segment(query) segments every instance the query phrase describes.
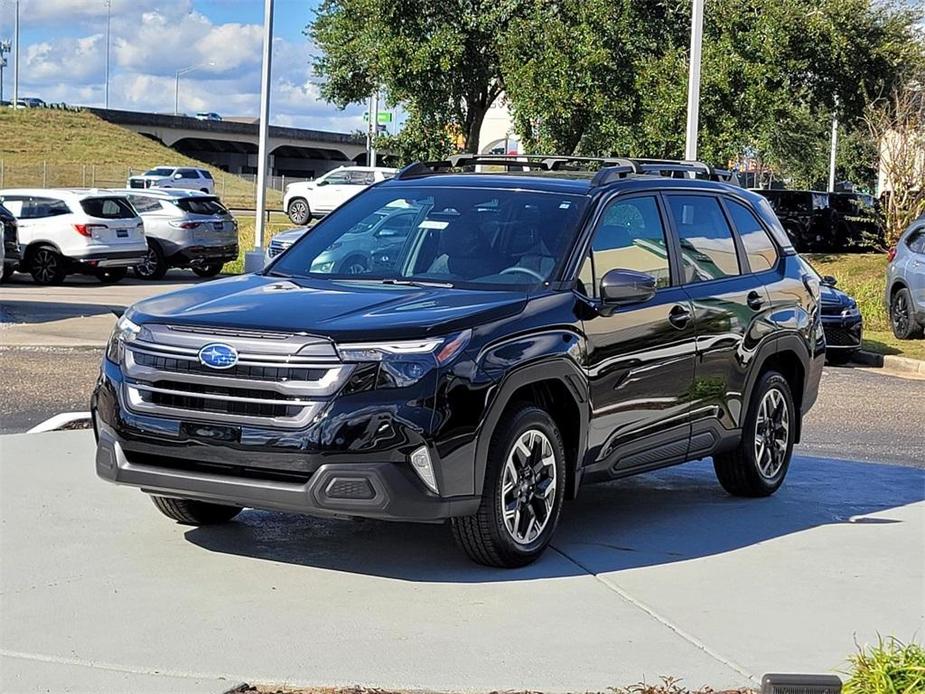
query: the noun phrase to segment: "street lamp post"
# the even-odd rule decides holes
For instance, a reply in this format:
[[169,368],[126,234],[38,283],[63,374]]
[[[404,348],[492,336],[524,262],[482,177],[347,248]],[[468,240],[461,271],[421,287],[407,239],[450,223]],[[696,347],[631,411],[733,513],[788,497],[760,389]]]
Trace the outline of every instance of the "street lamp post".
[[19,0],[16,0],[14,11],[14,40],[15,44],[13,78],[13,98],[12,103],[15,109],[18,106],[19,94],[20,41]]
[[107,10],[106,39],[105,72],[105,108],[109,110],[109,95],[110,73],[110,53],[111,25],[111,0],[106,0]]
[[258,142],[258,160],[254,249],[245,255],[245,272],[255,272],[263,267],[263,253],[262,249],[266,220],[265,216],[266,206],[266,188],[268,161],[268,135],[270,112],[271,72],[273,29],[273,0],[264,0],[264,26],[263,57],[261,77],[261,94]]
[[205,66],[214,66],[215,64],[213,60],[205,64],[199,64],[180,69],[176,71],[175,88],[175,106],[174,115],[179,115],[179,91],[180,77],[183,75]]
[[699,107],[702,37],[704,9],[704,0],[693,0],[691,30],[691,41],[688,90],[688,102],[685,158],[689,160],[696,160],[698,145]]
[[7,40],[8,41],[0,41],[0,101],[3,101],[4,91],[4,71],[8,64],[6,56],[11,50],[11,42]]

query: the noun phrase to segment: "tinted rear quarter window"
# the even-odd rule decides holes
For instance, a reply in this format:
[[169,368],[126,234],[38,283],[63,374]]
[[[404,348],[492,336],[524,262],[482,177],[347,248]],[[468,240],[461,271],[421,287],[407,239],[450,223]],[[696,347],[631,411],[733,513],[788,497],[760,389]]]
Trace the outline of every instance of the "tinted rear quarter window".
[[204,178],[211,180],[213,180],[213,177],[211,173],[207,170],[201,170],[201,173]]
[[907,239],[906,244],[913,252],[925,254],[925,226],[911,233]]
[[81,201],[81,207],[86,214],[92,217],[104,219],[128,219],[136,217],[136,213],[126,198],[108,197],[106,198],[88,198]]
[[740,274],[735,242],[717,198],[705,195],[668,195],[670,212],[680,241],[682,269],[685,284],[719,279]]
[[139,213],[146,213],[160,211],[162,208],[161,202],[157,199],[140,196],[129,196],[129,199],[132,204]]
[[748,208],[740,203],[730,200],[726,200],[727,208],[744,247],[750,268],[752,272],[760,272],[771,269],[777,262],[777,251],[769,236],[755,216]]
[[227,210],[217,199],[211,198],[182,198],[174,202],[175,205],[185,212],[193,214],[207,215],[226,214]]

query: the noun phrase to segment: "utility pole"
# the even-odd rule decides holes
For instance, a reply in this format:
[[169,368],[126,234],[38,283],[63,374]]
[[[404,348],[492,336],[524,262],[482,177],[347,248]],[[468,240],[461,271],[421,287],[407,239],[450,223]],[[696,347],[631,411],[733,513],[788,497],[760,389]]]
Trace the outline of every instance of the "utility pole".
[[0,41],[0,101],[3,101],[4,91],[4,70],[8,65],[8,61],[6,55],[11,52],[11,42],[7,40],[5,41]]
[[14,40],[15,44],[13,78],[13,96],[12,103],[14,108],[18,107],[19,95],[20,39],[20,28],[19,15],[20,1],[16,0],[14,8]]
[[838,99],[836,95],[832,119],[831,144],[829,174],[829,183],[828,188],[829,192],[835,192],[836,163],[838,132],[838,119],[837,115]]
[[690,64],[689,69],[688,100],[685,160],[697,160],[699,117],[699,106],[702,42],[704,7],[704,0],[693,0],[691,30]]
[[378,135],[379,129],[378,121],[379,107],[379,91],[377,88],[372,97],[372,106],[370,120],[372,124],[372,138],[370,144],[370,157],[369,166],[375,167],[377,164],[377,153],[375,147],[375,139]]
[[254,249],[245,256],[245,272],[254,272],[263,268],[263,243],[266,219],[266,190],[268,159],[268,133],[270,113],[272,41],[273,37],[273,0],[264,0],[264,33],[260,114],[258,144],[258,160]]
[[109,95],[110,73],[110,52],[111,24],[111,6],[112,0],[106,0],[107,10],[106,39],[105,72],[105,108],[109,110]]

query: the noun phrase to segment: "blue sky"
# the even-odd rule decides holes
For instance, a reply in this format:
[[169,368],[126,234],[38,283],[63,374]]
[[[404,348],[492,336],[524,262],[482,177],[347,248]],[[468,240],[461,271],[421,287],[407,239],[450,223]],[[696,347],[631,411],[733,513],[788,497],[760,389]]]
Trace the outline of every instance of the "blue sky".
[[[259,106],[260,70],[262,39],[263,5],[262,0],[112,0],[110,107],[172,113],[176,71],[195,64],[201,67],[181,77],[180,110],[189,113],[208,109],[229,116],[256,116]],[[106,0],[20,0],[21,43],[20,96],[38,96],[49,102],[102,106],[104,102]],[[347,132],[362,128],[363,105],[341,111],[319,99],[309,62],[314,50],[302,31],[311,20],[319,0],[276,0],[273,83],[271,121],[277,124]],[[0,40],[13,37],[13,0],[0,0]],[[11,97],[12,71],[6,70],[4,98]]]

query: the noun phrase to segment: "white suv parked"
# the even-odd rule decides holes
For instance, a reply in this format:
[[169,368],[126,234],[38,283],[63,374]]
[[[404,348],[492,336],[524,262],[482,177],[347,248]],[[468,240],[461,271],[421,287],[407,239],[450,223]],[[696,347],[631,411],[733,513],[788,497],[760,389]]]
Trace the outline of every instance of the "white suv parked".
[[312,181],[292,183],[286,187],[283,202],[284,208],[292,222],[299,225],[305,225],[312,219],[324,216],[372,184],[391,178],[397,173],[397,168],[348,166],[335,169]]
[[0,202],[17,218],[19,239],[22,250],[22,259],[17,269],[31,274],[36,284],[59,284],[68,273],[77,272],[96,275],[102,282],[117,282],[125,276],[128,268],[144,261],[148,251],[142,220],[125,196],[96,190],[22,189],[0,189]]
[[141,175],[128,177],[127,188],[177,188],[197,190],[209,194],[214,194],[214,181],[210,171],[203,169],[184,167],[161,166],[150,170]]

